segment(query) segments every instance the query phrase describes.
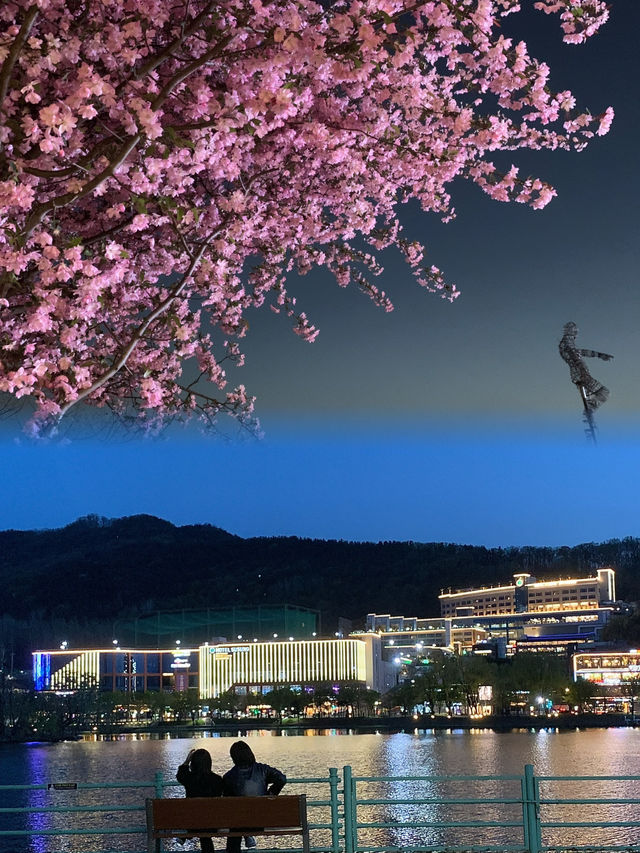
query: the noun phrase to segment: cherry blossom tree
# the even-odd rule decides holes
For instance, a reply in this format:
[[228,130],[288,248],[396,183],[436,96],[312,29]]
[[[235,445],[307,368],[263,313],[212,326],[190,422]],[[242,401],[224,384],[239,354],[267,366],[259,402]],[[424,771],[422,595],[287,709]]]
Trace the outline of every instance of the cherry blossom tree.
[[[421,286],[451,300],[458,294],[438,268],[425,264],[423,245],[403,239],[398,208],[411,199],[446,220],[455,215],[448,188],[455,177],[471,180],[494,199],[543,207],[555,193],[542,179],[520,176],[516,166],[500,171],[491,154],[519,149],[581,149],[592,136],[606,133],[614,113],[578,112],[571,92],[549,90],[549,67],[501,32],[499,20],[519,7],[511,0],[3,0],[0,19],[0,392],[33,402],[32,431],[50,430],[77,403],[93,404],[149,424],[173,417],[198,416],[210,424],[224,410],[251,424],[254,401],[242,387],[226,389],[225,363],[241,363],[247,309],[264,305],[291,316],[294,333],[311,342],[318,332],[287,290],[287,275],[325,266],[341,287],[353,283],[387,311],[393,307],[375,283],[380,250],[396,246]],[[607,6],[600,0],[542,0],[534,5],[544,13],[559,13],[565,42],[581,43],[607,19]]]

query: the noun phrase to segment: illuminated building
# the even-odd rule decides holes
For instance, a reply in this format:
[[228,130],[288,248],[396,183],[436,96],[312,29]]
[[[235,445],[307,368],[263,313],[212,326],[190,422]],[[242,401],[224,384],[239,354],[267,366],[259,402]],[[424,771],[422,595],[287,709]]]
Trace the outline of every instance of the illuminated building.
[[[614,609],[611,605],[594,609],[545,612],[540,611],[482,616],[459,616],[443,619],[413,620],[402,617],[391,617],[368,614],[366,627],[380,636],[389,658],[394,648],[406,648],[420,644],[448,648],[459,653],[473,650],[476,646],[498,638],[504,640],[504,648],[507,655],[515,653],[517,643],[522,651],[528,642],[527,650],[533,650],[537,643],[540,651],[545,646],[553,646],[571,643],[582,645],[597,641],[600,629],[605,625]],[[388,631],[384,626],[384,619],[390,619]],[[409,627],[414,620],[417,624],[417,631]],[[421,630],[420,626],[422,622],[428,623],[428,628]]]
[[370,635],[356,638],[272,641],[266,642],[205,644],[196,649],[145,650],[120,648],[42,651],[33,652],[33,678],[36,691],[68,692],[85,688],[112,691],[134,692],[153,691],[181,692],[196,687],[203,698],[216,697],[232,688],[238,692],[268,692],[275,687],[291,686],[301,688],[321,683],[336,685],[357,683],[383,693],[394,685],[395,670],[383,659],[380,637]]
[[581,678],[603,686],[616,686],[628,683],[632,684],[640,682],[640,652],[636,649],[625,652],[612,652],[580,653],[573,655],[573,664],[574,680]]
[[[305,687],[320,683],[359,683],[382,693],[394,686],[399,658],[417,659],[429,649],[447,649],[460,653],[495,648],[508,655],[518,650],[573,650],[598,640],[599,632],[615,608],[615,572],[611,569],[599,569],[594,577],[539,582],[528,573],[516,573],[513,584],[440,594],[442,616],[430,618],[367,614],[366,631],[332,639],[303,638],[315,634],[317,611],[288,607],[210,609],[156,614],[135,629],[158,637],[184,630],[191,648],[154,649],[147,646],[101,649],[38,651],[33,653],[34,684],[37,690],[66,691],[89,687],[107,691],[181,691],[196,687],[202,697],[215,697],[228,690],[267,692],[277,686]],[[240,626],[260,626],[261,633],[277,624],[291,624],[291,620],[304,629],[297,639],[277,640],[279,631],[272,631],[272,641],[238,630]],[[203,646],[204,628],[219,628],[224,624],[233,626],[235,641],[230,643],[219,637]]]
[[115,691],[132,692],[156,691],[179,692],[198,686],[198,650],[176,648],[168,650],[120,649],[112,648],[102,649],[38,651],[33,653],[33,676],[35,689],[60,692],[75,691],[81,689],[97,689],[111,692]]
[[451,619],[439,618],[420,618],[368,613],[366,623],[366,631],[380,635],[384,648],[390,650],[388,656],[394,651],[410,653],[427,647],[450,648],[459,652],[485,640],[488,636],[487,629],[469,623],[461,624],[454,624]]
[[380,639],[376,636],[366,636],[335,639],[295,640],[287,641],[205,645],[199,648],[200,693],[201,697],[216,697],[230,689],[240,692],[265,693],[277,687],[287,686],[301,689],[321,683],[341,684],[358,683],[382,693],[394,685],[393,673],[382,657]]
[[[381,636],[387,658],[391,656],[394,648],[406,648],[420,644],[449,648],[457,652],[476,651],[480,648],[488,649],[487,643],[497,639],[504,640],[504,651],[508,656],[518,651],[551,651],[571,653],[577,647],[598,641],[600,631],[614,611],[614,604],[598,597],[598,593],[591,593],[592,584],[586,583],[581,592],[570,592],[568,606],[564,606],[561,593],[560,605],[551,603],[531,610],[517,611],[505,607],[503,612],[474,614],[472,605],[459,606],[455,615],[448,617],[419,618],[370,613],[367,617],[366,629]],[[607,574],[605,592],[613,592],[613,578],[609,584]],[[593,604],[590,595],[595,595],[597,604]],[[609,574],[613,570],[600,570]],[[581,582],[594,579],[581,579]]]
[[578,634],[558,635],[552,635],[538,636],[524,636],[516,641],[516,653],[556,654],[557,655],[567,657],[575,653],[577,648],[594,641],[589,635]]
[[596,609],[606,602],[611,604],[615,599],[615,573],[611,568],[598,569],[596,576],[545,581],[539,581],[527,572],[514,574],[514,584],[443,592],[439,596],[442,617],[463,616],[487,616],[527,612],[547,612]]

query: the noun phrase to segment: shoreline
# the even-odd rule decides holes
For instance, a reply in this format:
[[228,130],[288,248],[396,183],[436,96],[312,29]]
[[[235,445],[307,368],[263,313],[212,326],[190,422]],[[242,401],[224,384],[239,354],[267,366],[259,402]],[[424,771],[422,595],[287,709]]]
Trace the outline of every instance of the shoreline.
[[640,726],[640,719],[621,714],[567,714],[556,717],[524,716],[490,716],[477,719],[461,716],[446,717],[429,715],[385,717],[343,717],[313,718],[306,720],[240,719],[216,720],[213,725],[174,724],[130,725],[112,727],[108,730],[83,732],[78,736],[116,736],[126,734],[145,734],[162,737],[173,735],[184,737],[265,730],[280,732],[346,730],[358,733],[411,733],[418,731],[479,730],[507,731],[552,729],[573,730],[592,728],[614,728]]
[[601,714],[585,713],[554,716],[496,715],[477,718],[454,716],[409,715],[389,717],[328,717],[304,719],[287,718],[283,721],[272,719],[223,719],[208,723],[186,723],[120,724],[66,732],[62,737],[40,740],[37,735],[22,739],[0,738],[0,745],[32,742],[49,743],[97,738],[114,740],[124,736],[146,735],[150,738],[185,738],[222,735],[242,736],[251,731],[270,731],[276,735],[288,733],[295,735],[311,731],[344,731],[355,734],[386,734],[446,731],[469,731],[488,730],[498,732],[553,730],[580,730],[598,728],[640,727],[640,717],[621,714]]

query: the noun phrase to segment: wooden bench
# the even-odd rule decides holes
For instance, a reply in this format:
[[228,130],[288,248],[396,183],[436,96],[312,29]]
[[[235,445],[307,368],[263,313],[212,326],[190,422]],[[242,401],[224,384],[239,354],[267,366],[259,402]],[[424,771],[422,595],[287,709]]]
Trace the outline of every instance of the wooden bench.
[[148,853],[161,853],[161,839],[175,837],[182,839],[198,837],[214,837],[280,835],[301,835],[304,853],[309,853],[309,833],[307,819],[306,794],[298,795],[247,797],[146,799],[147,839]]

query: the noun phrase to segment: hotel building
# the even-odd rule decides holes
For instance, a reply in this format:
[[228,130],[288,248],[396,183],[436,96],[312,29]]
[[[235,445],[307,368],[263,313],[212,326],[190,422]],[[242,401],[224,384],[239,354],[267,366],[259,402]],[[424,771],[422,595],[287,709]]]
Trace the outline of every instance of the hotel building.
[[439,596],[442,617],[465,616],[489,616],[527,612],[548,612],[595,609],[606,603],[615,602],[615,571],[609,568],[598,569],[596,576],[545,581],[539,581],[529,573],[516,573],[512,584],[443,592]]
[[440,595],[441,616],[428,619],[372,613],[367,615],[366,630],[380,635],[385,651],[385,657],[390,658],[396,649],[420,649],[423,645],[446,647],[459,653],[472,651],[497,639],[505,654],[513,654],[517,651],[554,651],[568,655],[582,645],[595,642],[614,609],[615,591],[615,572],[609,568],[598,570],[595,576],[539,582],[529,573],[516,573],[513,584],[445,592]]
[[231,688],[242,692],[264,693],[276,687],[288,686],[301,689],[318,683],[347,684],[358,683],[383,694],[395,684],[394,671],[383,659],[381,639],[373,634],[341,639],[318,639],[310,641],[262,642],[239,644],[218,644],[201,646],[199,652],[200,696],[218,696]]

